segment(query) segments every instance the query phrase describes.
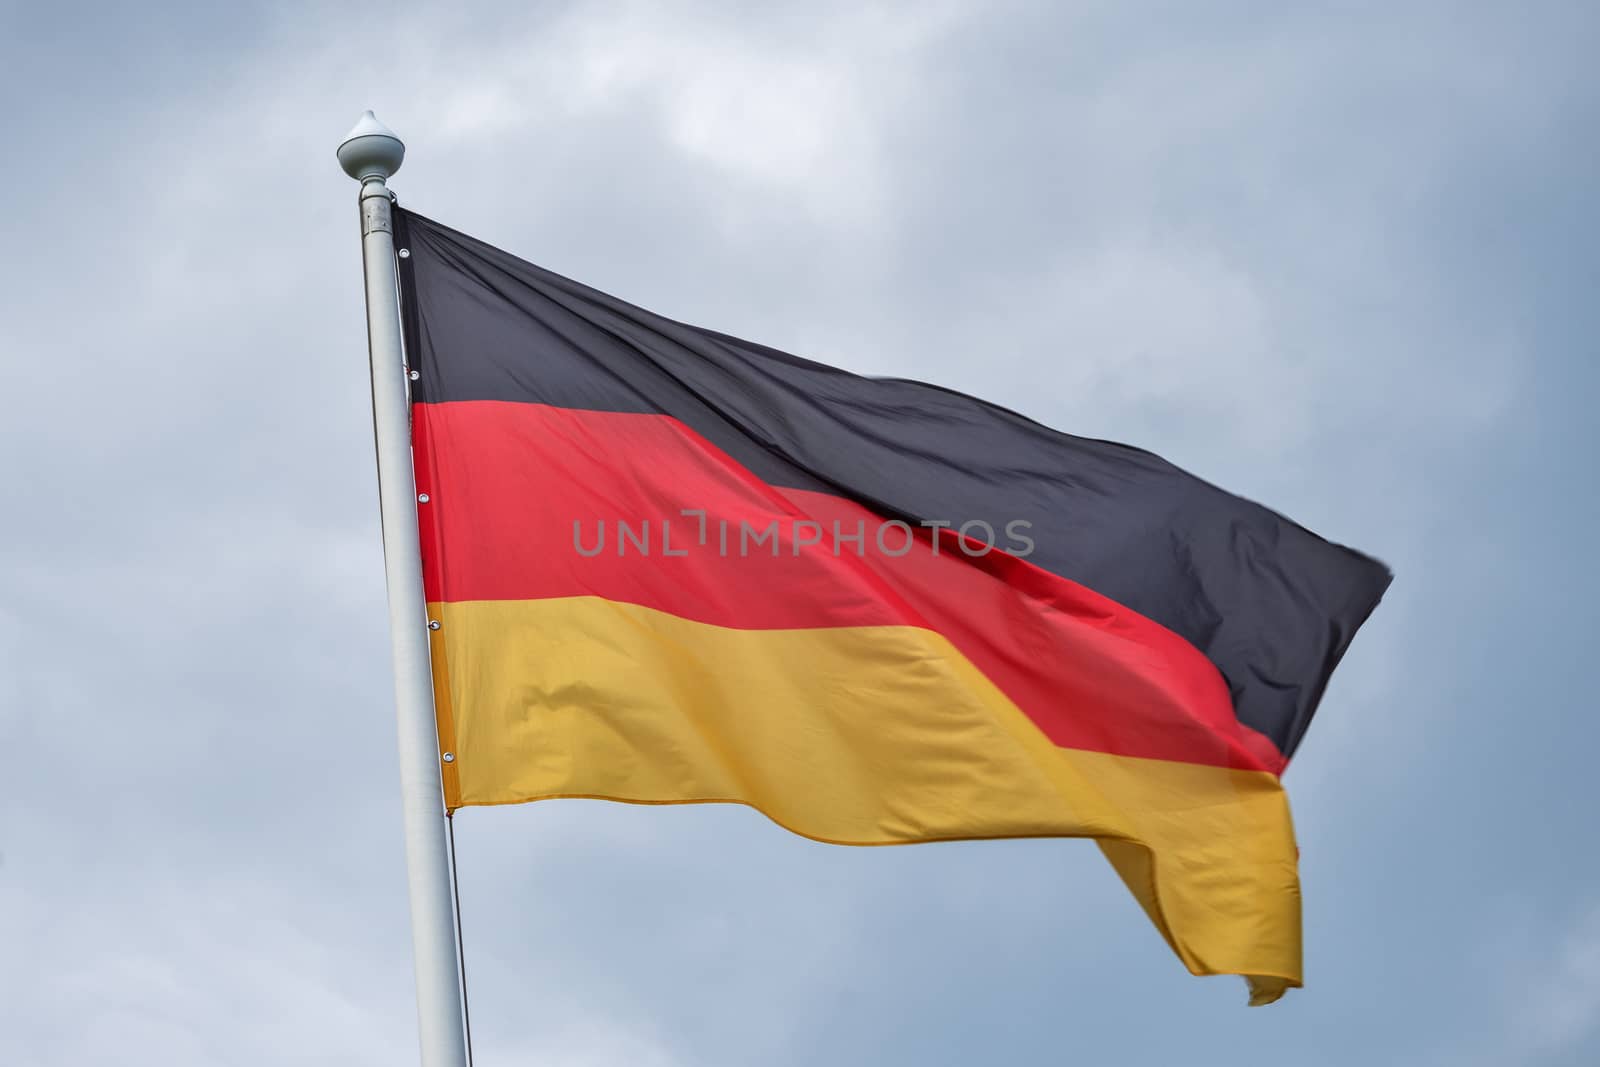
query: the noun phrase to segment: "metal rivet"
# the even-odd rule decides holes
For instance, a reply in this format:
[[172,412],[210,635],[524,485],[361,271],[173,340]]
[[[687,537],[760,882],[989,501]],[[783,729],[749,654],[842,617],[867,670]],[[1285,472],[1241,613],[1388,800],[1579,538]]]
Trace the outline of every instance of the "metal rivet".
[[441,626],[440,622],[436,620],[429,620],[428,624],[428,628],[435,631],[439,630]]
[[420,372],[412,369],[409,373],[409,378],[414,381],[419,380],[420,378]]
[[455,757],[453,753],[445,752],[442,757],[443,762],[450,763],[454,761]]
[[409,249],[405,248],[400,249],[398,254],[401,259],[409,258],[410,254]]
[[419,502],[423,503],[427,503],[430,499],[428,493],[420,493],[417,498]]

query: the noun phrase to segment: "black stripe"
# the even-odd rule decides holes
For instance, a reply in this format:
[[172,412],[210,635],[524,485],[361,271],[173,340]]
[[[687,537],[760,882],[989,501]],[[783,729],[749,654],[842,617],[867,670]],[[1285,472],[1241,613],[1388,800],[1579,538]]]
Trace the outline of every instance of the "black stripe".
[[1304,734],[1332,670],[1392,579],[1383,563],[1327,541],[1257,504],[1224,492],[1142,449],[1064,434],[979,399],[915,381],[866,378],[731,337],[668,320],[540,268],[402,209],[399,235],[411,254],[401,263],[412,364],[422,373],[413,391],[417,402],[495,399],[594,410],[668,414],[707,437],[770,484],[839,493],[887,515],[919,520],[1029,521],[1036,546],[1028,561],[1109,597],[1184,636],[1217,665],[1231,689],[1237,716],[1291,755]]

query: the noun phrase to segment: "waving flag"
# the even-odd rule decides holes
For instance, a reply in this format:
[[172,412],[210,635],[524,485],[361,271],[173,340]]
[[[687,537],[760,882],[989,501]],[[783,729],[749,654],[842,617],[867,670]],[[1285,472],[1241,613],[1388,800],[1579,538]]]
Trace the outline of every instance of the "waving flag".
[[1257,1004],[1301,982],[1298,855],[1279,776],[1306,730],[1332,671],[1391,580],[1386,567],[1135,448],[1062,434],[992,404],[922,383],[858,376],[650,313],[546,271],[408,211],[395,213],[413,401],[414,456],[444,787],[449,808],[585,796],[643,803],[739,802],[815,840],[860,845],[1029,836],[1093,837],[1190,971],[1247,975]]

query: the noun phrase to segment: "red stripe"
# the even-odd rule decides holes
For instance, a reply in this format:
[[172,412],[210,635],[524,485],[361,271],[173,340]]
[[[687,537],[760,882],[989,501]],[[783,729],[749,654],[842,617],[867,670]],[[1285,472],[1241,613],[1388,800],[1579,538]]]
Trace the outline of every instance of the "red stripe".
[[[924,529],[905,556],[887,555],[875,542],[880,518],[841,496],[769,487],[684,424],[663,415],[582,411],[503,401],[461,401],[414,406],[414,446],[422,525],[425,582],[429,601],[510,600],[589,595],[647,606],[703,622],[746,630],[912,624],[942,633],[997,685],[1058,745],[1117,754],[1278,772],[1284,762],[1270,740],[1237,722],[1222,676],[1205,656],[1177,634],[1097,593],[998,550],[974,559],[948,530],[935,542]],[[740,554],[740,524],[762,531],[778,523],[778,556],[764,543]],[[833,544],[834,521],[846,535],[864,523],[865,545]],[[900,552],[904,534],[888,528],[884,547]],[[575,520],[583,551],[592,551],[603,522],[604,550],[586,556],[575,542]],[[700,521],[682,510],[706,512],[705,544],[699,543]],[[619,545],[619,520],[634,535]]]

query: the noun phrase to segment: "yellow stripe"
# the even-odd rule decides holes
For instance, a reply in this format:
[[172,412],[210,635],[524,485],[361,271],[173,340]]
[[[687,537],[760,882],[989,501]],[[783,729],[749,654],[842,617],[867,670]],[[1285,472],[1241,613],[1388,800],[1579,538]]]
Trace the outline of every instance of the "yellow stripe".
[[1191,972],[1248,974],[1258,1003],[1300,984],[1299,896],[1295,845],[1283,790],[1271,774],[1058,748],[945,638],[924,629],[901,626],[757,631],[719,628],[635,605],[582,598],[434,604],[430,616],[443,622],[434,646],[442,746],[456,755],[445,783],[450,807],[580,796],[648,803],[733,802],[751,805],[790,830],[822,841],[858,845],[1019,836],[1095,837]]

